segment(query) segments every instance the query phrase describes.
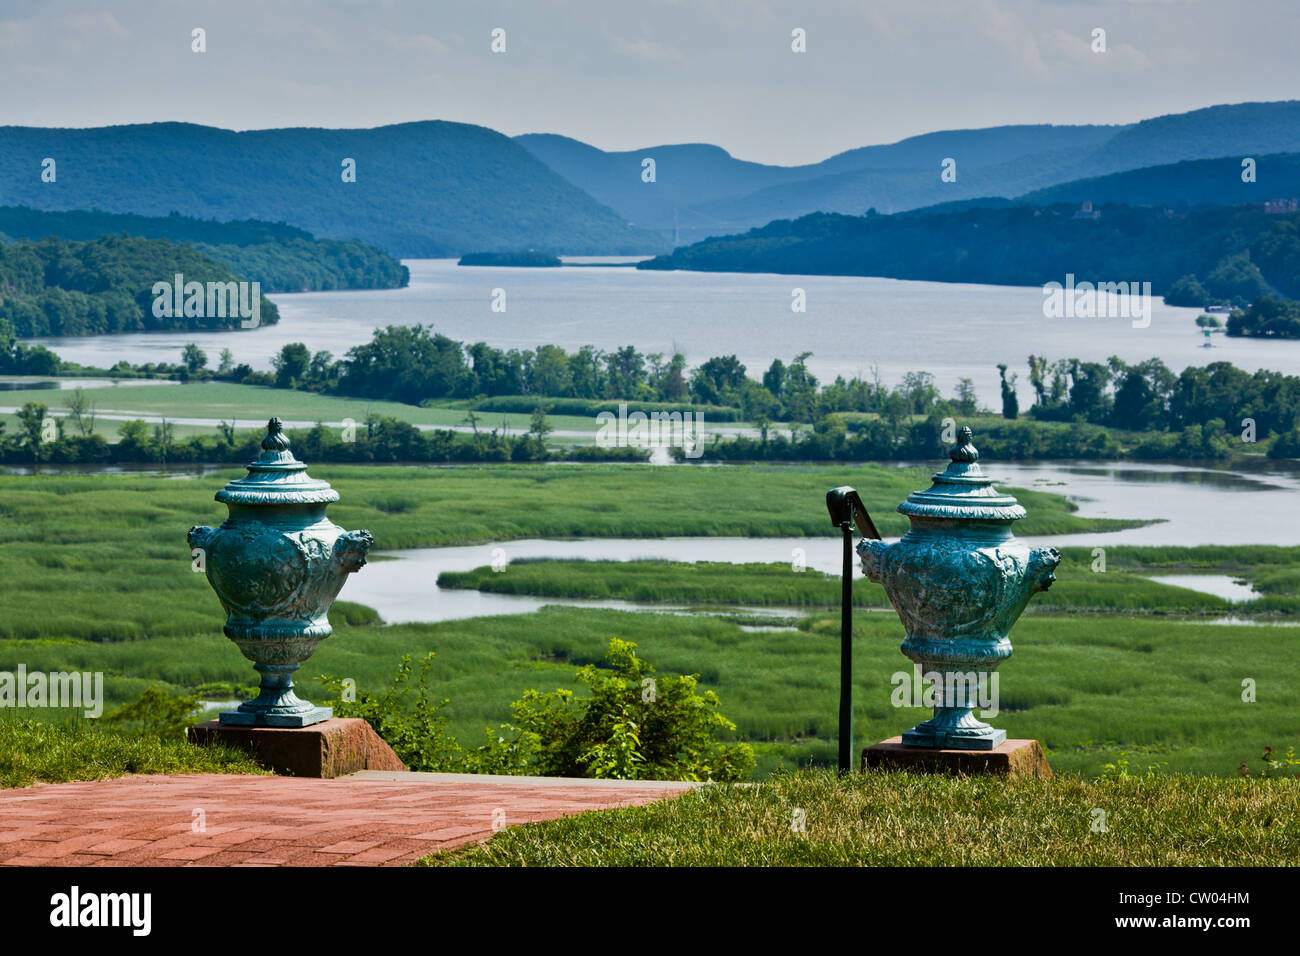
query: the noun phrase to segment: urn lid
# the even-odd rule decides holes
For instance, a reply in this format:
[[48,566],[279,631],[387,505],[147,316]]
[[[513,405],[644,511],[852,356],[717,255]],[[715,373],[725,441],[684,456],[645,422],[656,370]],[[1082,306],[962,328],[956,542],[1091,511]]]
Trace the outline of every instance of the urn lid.
[[282,422],[277,418],[271,418],[267,425],[267,434],[261,443],[262,453],[246,466],[249,473],[246,477],[231,481],[215,495],[215,500],[228,504],[279,505],[330,503],[339,500],[339,495],[328,483],[310,478],[306,473],[307,465],[296,459],[283,432]]
[[1026,512],[1013,496],[999,492],[993,485],[993,479],[984,475],[978,463],[979,453],[972,443],[973,431],[964,425],[957,433],[957,444],[950,449],[950,462],[945,471],[932,475],[933,483],[929,489],[912,493],[896,510],[910,517],[1011,521],[1025,516]]

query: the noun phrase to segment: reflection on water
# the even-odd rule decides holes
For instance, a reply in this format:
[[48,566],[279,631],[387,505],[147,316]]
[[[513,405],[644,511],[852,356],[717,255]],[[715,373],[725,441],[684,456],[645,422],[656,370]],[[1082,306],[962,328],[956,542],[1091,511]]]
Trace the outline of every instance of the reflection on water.
[[1265,626],[1288,627],[1300,627],[1300,621],[1290,620],[1282,620],[1267,618],[1246,618],[1231,615],[1206,621],[1198,621],[1188,620],[1178,622],[1184,624],[1197,624],[1202,623],[1223,626]]
[[[592,600],[500,594],[458,589],[440,589],[435,583],[440,573],[492,565],[496,548],[501,548],[507,562],[524,558],[549,558],[622,561],[644,559],[738,563],[791,563],[794,550],[802,547],[810,574],[818,571],[839,574],[842,544],[838,536],[823,538],[740,538],[590,539],[532,539],[484,545],[377,552],[376,559],[360,573],[350,576],[340,597],[374,607],[386,622],[450,620],[485,615],[530,612],[548,604],[628,609],[668,610],[662,605],[645,605],[616,600]],[[740,613],[777,617],[798,616],[800,612],[788,609],[760,607],[739,609]]]
[[236,466],[216,464],[179,464],[166,466],[150,463],[127,463],[111,465],[75,464],[46,464],[41,465],[38,472],[30,466],[0,465],[0,474],[29,475],[37,473],[44,475],[117,475],[166,479],[190,479],[229,470]]
[[1071,474],[1102,476],[1118,481],[1134,483],[1183,484],[1199,484],[1228,490],[1254,488],[1279,488],[1283,486],[1272,484],[1250,475],[1221,469],[1201,468],[1182,466],[1175,470],[1155,470],[1152,466],[1136,467],[1129,464],[1108,466],[1084,465],[1070,466]]
[[1260,594],[1250,584],[1227,575],[1215,574],[1171,574],[1169,575],[1147,576],[1149,580],[1210,594],[1232,602],[1250,601]]
[[1252,464],[1249,469],[1226,469],[1159,463],[1015,463],[987,462],[984,471],[998,479],[1000,485],[1063,494],[1078,506],[1078,515],[1088,517],[1157,519],[1159,523],[1121,531],[1026,539],[1039,544],[1061,543],[1089,547],[1115,545],[1191,546],[1217,544],[1296,545],[1300,518],[1300,473],[1293,462]]
[[[1300,524],[1300,462],[1262,462],[1230,469],[1170,464],[1022,463],[984,462],[984,470],[1004,488],[1034,489],[1065,495],[1078,506],[1079,516],[1154,519],[1159,523],[1119,531],[1025,537],[1028,543],[1061,546],[1252,544],[1295,545]],[[791,563],[801,549],[809,571],[839,575],[841,550],[839,536],[830,528],[823,538],[710,538],[529,540],[383,553],[364,573],[350,576],[342,597],[374,607],[387,622],[428,621],[530,611],[554,603],[634,609],[647,606],[627,602],[564,600],[439,589],[434,582],[442,571],[463,571],[492,563],[492,550],[500,546],[509,561],[523,557],[610,560],[653,558],[681,561]],[[86,466],[41,466],[42,474],[121,474],[184,479],[232,469],[229,465],[174,466],[140,465]],[[1251,589],[1220,575],[1178,575],[1170,583],[1206,590],[1232,601],[1253,598]],[[899,463],[900,467],[935,467],[935,463]],[[15,467],[8,472],[29,475],[30,468]],[[782,612],[760,607],[755,613],[772,615]],[[726,482],[725,466],[719,466],[718,481]]]
[[145,386],[156,385],[180,385],[179,381],[171,379],[136,378],[126,379],[83,378],[59,378],[61,379],[17,381],[13,380],[0,380],[0,391],[33,390],[74,390],[78,388],[91,389],[114,387],[129,387],[135,385]]

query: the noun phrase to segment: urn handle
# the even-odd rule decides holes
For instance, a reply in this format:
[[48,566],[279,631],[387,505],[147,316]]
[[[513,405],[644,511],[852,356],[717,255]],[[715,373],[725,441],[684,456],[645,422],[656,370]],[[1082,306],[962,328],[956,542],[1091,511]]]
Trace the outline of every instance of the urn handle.
[[209,542],[215,530],[214,528],[207,526],[192,526],[187,533],[187,540],[191,547],[206,551]]
[[346,572],[352,573],[357,571],[366,564],[366,557],[373,544],[373,535],[367,530],[356,530],[345,532],[339,536],[334,545],[334,555]]
[[861,559],[862,570],[868,579],[874,582],[880,583],[881,579],[882,560],[886,551],[892,546],[879,539],[864,538],[858,545],[856,549]]
[[1031,550],[1029,569],[1031,580],[1035,583],[1034,591],[1047,591],[1056,579],[1054,570],[1060,564],[1061,558],[1060,552],[1055,548],[1048,548],[1038,547]]

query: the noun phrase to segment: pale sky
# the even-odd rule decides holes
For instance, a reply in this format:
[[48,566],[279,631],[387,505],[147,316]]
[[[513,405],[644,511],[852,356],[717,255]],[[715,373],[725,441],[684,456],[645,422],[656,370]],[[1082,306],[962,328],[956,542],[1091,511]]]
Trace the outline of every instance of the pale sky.
[[[0,0],[0,125],[85,126],[175,120],[239,129],[291,126],[368,127],[427,118],[480,124],[505,133],[554,132],[616,150],[685,142],[714,142],[742,159],[781,164],[811,163],[843,150],[935,130],[1021,123],[1121,123],[1223,103],[1300,98],[1300,0],[1111,0],[1107,2],[1052,2],[1048,0],[623,0],[218,0]],[[207,53],[191,52],[191,30],[206,29]],[[806,53],[791,52],[791,30],[806,30]],[[490,52],[493,28],[505,29],[506,52]],[[1106,30],[1106,53],[1091,50],[1093,29]]]

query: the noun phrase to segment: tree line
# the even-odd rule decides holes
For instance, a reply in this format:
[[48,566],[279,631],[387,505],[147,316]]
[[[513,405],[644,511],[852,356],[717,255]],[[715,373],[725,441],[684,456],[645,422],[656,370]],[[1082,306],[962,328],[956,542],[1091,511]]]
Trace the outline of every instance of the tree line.
[[[467,416],[468,433],[445,428],[424,430],[393,417],[370,414],[352,430],[318,424],[311,428],[286,430],[291,446],[301,459],[325,463],[448,463],[565,461],[584,462],[641,462],[649,456],[643,449],[582,446],[560,451],[547,448],[545,438],[552,429],[543,411],[536,411],[525,434],[511,435],[503,428],[479,429],[480,419],[471,411]],[[5,422],[0,419],[0,463],[19,465],[62,464],[182,464],[250,461],[260,453],[261,430],[238,433],[232,423],[220,422],[213,435],[177,436],[174,423],[131,420],[120,423],[114,443],[95,429],[95,414],[83,395],[73,394],[66,415],[55,420],[42,402],[26,402],[16,413],[18,429],[6,435]]]

